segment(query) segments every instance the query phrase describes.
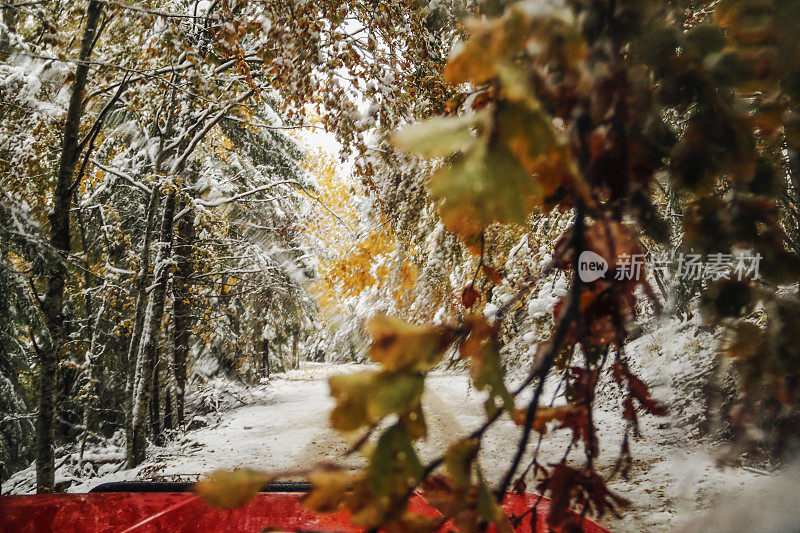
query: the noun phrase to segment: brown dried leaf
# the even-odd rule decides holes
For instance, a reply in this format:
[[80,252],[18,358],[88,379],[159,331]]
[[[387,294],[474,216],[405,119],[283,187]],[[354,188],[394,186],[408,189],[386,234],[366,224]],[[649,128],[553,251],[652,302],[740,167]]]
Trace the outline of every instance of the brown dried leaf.
[[732,341],[726,344],[724,351],[729,358],[736,359],[743,359],[748,357],[755,353],[763,341],[764,337],[764,331],[757,325],[751,322],[742,321],[737,326]]
[[462,292],[461,298],[463,306],[468,309],[472,308],[475,303],[480,297],[480,293],[476,290],[472,284],[466,286]]
[[648,386],[630,371],[627,365],[624,361],[616,360],[612,367],[612,374],[618,385],[623,386],[623,382],[627,382],[627,388],[631,396],[635,398],[648,413],[658,416],[666,416],[667,412],[667,407],[651,398]]
[[525,481],[524,476],[520,476],[513,484],[513,492],[521,495],[526,493],[527,488],[527,484]]
[[[585,407],[570,404],[569,405],[554,407],[539,407],[536,412],[531,428],[540,433],[546,433],[548,423],[557,420],[563,423],[569,416],[581,414],[585,412]],[[521,426],[525,424],[527,409],[514,409],[513,419],[516,424]]]
[[486,276],[496,285],[502,285],[503,281],[503,278],[498,271],[494,268],[490,266],[483,264],[482,269]]

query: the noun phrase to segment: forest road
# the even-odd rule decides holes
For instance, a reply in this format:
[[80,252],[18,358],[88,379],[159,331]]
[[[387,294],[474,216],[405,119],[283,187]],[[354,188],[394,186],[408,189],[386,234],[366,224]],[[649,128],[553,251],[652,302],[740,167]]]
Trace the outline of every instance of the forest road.
[[[353,467],[365,465],[359,453],[344,456],[351,444],[329,426],[328,415],[335,404],[329,395],[328,380],[332,375],[366,370],[365,365],[327,365],[306,363],[304,368],[277,375],[259,390],[264,400],[260,403],[222,411],[220,423],[189,432],[181,443],[159,449],[136,475],[143,480],[157,476],[202,475],[215,469],[252,468],[273,472],[303,472],[323,460]],[[616,533],[664,532],[672,530],[684,519],[703,514],[723,494],[741,490],[758,482],[759,476],[740,469],[716,469],[710,446],[687,442],[679,426],[669,439],[656,427],[660,420],[642,417],[642,438],[631,442],[634,458],[630,480],[617,476],[608,483],[612,490],[631,501],[630,507],[621,519],[607,515],[599,521]],[[450,443],[466,435],[483,423],[485,394],[475,390],[466,374],[433,372],[426,379],[423,407],[428,427],[428,437],[415,443],[422,461],[426,463],[443,452]],[[484,433],[478,458],[487,480],[494,483],[504,475],[519,441],[520,428],[504,415]],[[597,407],[593,415],[600,444],[600,455],[594,460],[599,472],[606,476],[616,464],[625,422],[619,414],[614,398]],[[572,436],[570,431],[549,431],[539,449],[533,437],[521,464],[529,464],[532,452],[538,449],[538,462],[545,465],[557,463],[571,445]],[[105,481],[130,479],[131,473],[122,472]],[[524,394],[518,401],[527,402]]]
[[[358,454],[344,455],[351,445],[329,426],[328,415],[335,404],[329,395],[328,378],[336,374],[363,370],[364,366],[344,365],[324,365],[307,363],[304,369],[290,371],[273,379],[268,388],[272,395],[268,403],[245,406],[222,413],[222,423],[187,433],[189,445],[159,458],[158,475],[166,477],[201,474],[220,468],[226,469],[247,467],[273,472],[308,470],[321,461],[328,461],[352,467],[363,465],[365,460]],[[450,443],[466,433],[442,393],[434,387],[428,387],[423,397],[423,407],[428,425],[428,438],[420,444],[420,455],[423,460],[432,458]]]

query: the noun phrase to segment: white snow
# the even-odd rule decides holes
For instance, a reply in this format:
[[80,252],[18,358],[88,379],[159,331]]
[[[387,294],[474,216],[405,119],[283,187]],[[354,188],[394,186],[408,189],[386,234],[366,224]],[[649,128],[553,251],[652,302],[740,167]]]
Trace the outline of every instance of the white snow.
[[[224,411],[207,426],[187,433],[184,438],[163,448],[150,447],[146,464],[132,470],[117,470],[118,466],[105,465],[70,487],[71,492],[81,492],[107,481],[139,479],[193,479],[216,468],[246,467],[298,475],[321,460],[339,461],[352,467],[364,463],[356,454],[342,459],[349,445],[344,438],[329,428],[327,417],[333,403],[329,396],[327,380],[332,374],[364,370],[364,365],[303,363],[304,368],[283,373],[256,389],[249,398],[257,403]],[[631,443],[634,462],[629,480],[617,478],[609,483],[611,488],[632,501],[632,505],[621,519],[606,517],[601,521],[615,532],[666,531],[710,509],[717,499],[763,482],[765,477],[742,469],[719,470],[714,465],[713,446],[700,440],[685,438],[680,427],[664,430],[672,424],[679,425],[683,412],[677,411],[665,419],[641,415],[642,438]],[[423,461],[436,457],[447,445],[480,425],[483,420],[484,394],[476,391],[464,373],[435,372],[428,377],[423,403],[430,436],[418,446]],[[496,481],[502,476],[516,447],[521,429],[504,416],[485,435],[479,459],[488,479]],[[624,425],[612,394],[598,401],[595,416],[601,451],[595,465],[602,474],[610,472],[617,455]],[[550,431],[543,439],[539,453],[540,463],[544,465],[559,461],[570,441],[569,431]],[[692,327],[681,329],[679,323],[668,322],[639,340],[638,349],[648,342],[658,342],[661,333],[676,339],[670,349],[685,348]],[[651,379],[672,372],[673,364],[657,364],[661,352],[645,353],[637,362],[648,365]],[[545,399],[550,400],[558,380],[552,380],[545,389]],[[659,391],[662,395],[674,392],[675,387],[666,380]],[[573,452],[578,461],[583,455],[579,449]],[[120,450],[109,450],[109,461]],[[534,433],[531,449],[535,446],[537,437]],[[517,400],[520,405],[527,399],[523,396]],[[535,484],[529,479],[530,491]]]

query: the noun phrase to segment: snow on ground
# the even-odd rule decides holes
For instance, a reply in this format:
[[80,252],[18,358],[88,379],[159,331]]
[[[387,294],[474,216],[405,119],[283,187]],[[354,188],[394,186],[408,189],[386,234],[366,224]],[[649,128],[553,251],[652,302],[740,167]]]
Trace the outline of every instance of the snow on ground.
[[[642,416],[642,438],[631,443],[634,462],[629,480],[618,478],[609,483],[609,487],[630,500],[632,504],[621,519],[608,516],[600,521],[614,532],[667,531],[689,519],[700,515],[721,495],[737,492],[763,476],[740,469],[719,470],[714,466],[713,445],[699,443],[674,435],[670,438],[663,438],[655,421],[646,422]],[[430,385],[439,397],[450,398],[449,408],[451,414],[464,429],[471,430],[482,423],[482,395],[470,390],[465,377],[453,375],[436,375],[429,379]],[[519,439],[520,428],[507,418],[503,418],[486,434],[479,458],[490,479],[497,480],[503,475]],[[601,473],[609,473],[615,463],[622,436],[623,426],[619,413],[601,404],[595,414],[601,453],[595,464]],[[539,450],[539,462],[544,465],[560,461],[570,441],[569,432],[563,430],[546,433]],[[572,453],[579,460],[582,456],[582,452],[578,449]],[[528,479],[529,490],[533,490],[533,483]],[[532,441],[535,448],[537,436]]]
[[[342,457],[349,444],[328,426],[327,418],[332,405],[326,380],[333,374],[365,369],[358,365],[328,365],[305,363],[303,369],[283,373],[259,389],[257,403],[225,411],[216,423],[188,432],[183,438],[162,448],[150,447],[148,462],[133,470],[116,470],[120,467],[109,466],[88,479],[81,479],[68,490],[81,493],[102,482],[138,479],[190,479],[217,468],[249,467],[282,472],[300,472],[323,460],[339,461],[352,466],[364,463],[356,456]],[[622,519],[607,517],[601,521],[615,532],[667,531],[710,508],[716,499],[762,482],[764,477],[742,469],[718,470],[714,465],[712,445],[697,438],[685,420],[690,408],[678,408],[666,419],[641,416],[642,438],[631,443],[634,460],[630,480],[613,479],[609,486],[633,502]],[[432,459],[450,443],[482,424],[484,395],[474,390],[464,374],[436,372],[429,376],[423,404],[429,427],[429,437],[419,446],[422,460]],[[634,347],[639,353],[636,365],[644,376],[657,382],[654,391],[672,406],[680,399],[663,396],[684,394],[685,380],[673,373],[689,350],[698,351],[697,343],[710,346],[706,338],[697,339],[697,329],[672,321],[640,337]],[[486,433],[479,459],[490,480],[500,479],[516,447],[520,429],[505,416]],[[616,459],[624,427],[614,397],[610,392],[598,403],[595,418],[602,451],[596,463],[601,473],[609,473]],[[569,443],[568,431],[551,431],[544,437],[539,451],[541,465],[559,461]],[[557,384],[548,382],[549,399]],[[668,347],[662,336],[670,338]]]
[[306,363],[305,369],[289,371],[269,385],[270,403],[242,407],[228,412],[220,424],[200,429],[189,434],[192,444],[192,449],[165,460],[158,474],[166,477],[197,474],[220,468],[250,467],[271,471],[287,471],[308,469],[319,460],[340,455],[347,450],[347,443],[328,427],[328,413],[334,405],[327,387],[327,378],[336,373],[354,371],[355,365],[325,365]]

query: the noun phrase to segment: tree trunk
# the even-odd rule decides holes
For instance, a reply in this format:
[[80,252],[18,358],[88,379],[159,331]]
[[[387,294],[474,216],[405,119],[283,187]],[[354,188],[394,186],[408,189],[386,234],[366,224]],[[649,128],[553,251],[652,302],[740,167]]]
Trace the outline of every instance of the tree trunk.
[[103,289],[103,298],[91,325],[90,340],[89,348],[86,355],[86,364],[88,368],[88,377],[86,385],[85,398],[82,423],[83,427],[83,434],[81,442],[80,457],[82,462],[87,439],[94,430],[96,424],[96,420],[94,406],[99,400],[99,384],[101,370],[99,362],[100,358],[100,350],[97,344],[98,331],[100,324],[101,318],[106,306],[106,298],[108,293],[106,284],[104,282]]
[[262,376],[263,374],[268,380],[270,376],[269,357],[269,340],[265,338],[262,341],[262,358],[261,356],[262,363]]
[[[50,269],[48,284],[42,303],[44,318],[50,337],[39,351],[39,399],[37,421],[36,464],[37,492],[51,492],[54,488],[54,449],[55,387],[59,353],[63,342],[63,309],[64,291],[67,272],[66,265],[60,257]],[[70,251],[70,213],[75,185],[73,181],[74,171],[81,149],[79,138],[81,117],[83,112],[83,96],[89,69],[88,58],[95,40],[101,13],[101,4],[93,0],[89,2],[82,40],[64,128],[63,139],[52,208],[49,217],[51,227],[50,244],[54,250],[66,257]]]
[[0,11],[2,11],[2,17],[6,30],[0,28],[0,61],[4,61],[13,53],[13,49],[10,45],[10,38],[9,34],[16,31],[17,19],[17,8],[11,7],[11,4],[2,4]]
[[165,395],[165,410],[163,420],[163,426],[164,430],[171,430],[174,428],[173,413],[173,409],[174,405],[170,394],[169,393]]
[[[156,361],[153,369],[152,378],[152,384],[150,390],[151,395],[149,404],[150,406],[150,432],[155,441],[161,433],[160,418],[160,388],[159,384],[160,380],[160,374],[159,370],[161,365],[159,361]],[[156,353],[156,359],[158,359],[158,355]]]
[[[167,338],[172,339],[171,348],[171,355],[165,366],[166,376],[165,374],[166,385],[164,423],[164,429],[177,429],[181,426],[179,420],[179,415],[177,409],[177,383],[175,375],[175,369],[173,364],[175,347],[174,342],[175,335],[174,304],[174,295],[173,297],[173,316],[169,323],[167,334]],[[173,279],[173,286],[175,282]]]
[[187,378],[187,362],[193,321],[191,303],[191,278],[194,273],[194,267],[191,255],[196,236],[193,213],[189,213],[181,218],[177,225],[177,231],[175,252],[176,260],[176,269],[173,284],[174,301],[173,306],[173,356],[171,362],[175,380],[176,411],[178,416],[177,424],[181,426],[184,422],[184,396]]
[[128,467],[133,467],[141,463],[145,459],[148,403],[157,350],[158,336],[163,316],[167,289],[172,263],[172,249],[173,223],[175,208],[175,193],[173,189],[166,198],[163,214],[160,239],[155,265],[153,286],[145,314],[142,339],[137,355],[132,412],[132,441],[127,460]]
[[293,335],[292,352],[292,365],[294,369],[299,369],[299,357],[298,348],[299,332],[297,332]]
[[130,340],[125,362],[126,376],[125,417],[126,441],[126,455],[130,456],[133,438],[132,421],[132,415],[133,395],[136,361],[143,329],[148,299],[147,289],[149,277],[150,261],[150,251],[152,236],[155,231],[156,215],[158,208],[160,193],[159,186],[155,185],[150,195],[147,210],[147,219],[144,240],[140,256],[140,266],[135,283],[135,289],[137,298],[133,331]]

